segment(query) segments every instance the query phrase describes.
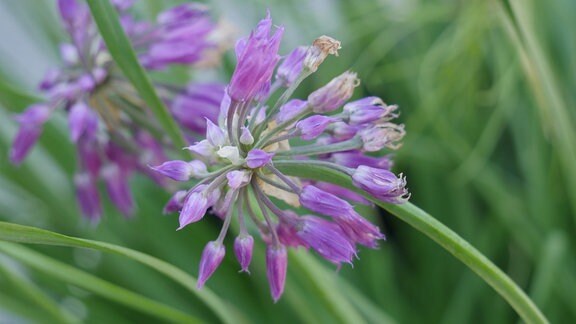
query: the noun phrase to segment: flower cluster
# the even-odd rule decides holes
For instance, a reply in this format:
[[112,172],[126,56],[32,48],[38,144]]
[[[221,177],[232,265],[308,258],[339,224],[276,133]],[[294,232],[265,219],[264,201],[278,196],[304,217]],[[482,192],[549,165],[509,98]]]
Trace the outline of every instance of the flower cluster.
[[[234,252],[243,271],[248,271],[254,240],[250,233],[252,223],[267,246],[266,258],[267,273],[273,299],[278,300],[283,292],[287,266],[287,247],[312,248],[325,259],[337,265],[352,262],[359,244],[373,248],[384,236],[377,227],[359,215],[349,201],[365,202],[364,198],[352,191],[330,184],[291,177],[279,170],[288,165],[305,168],[313,164],[335,170],[351,178],[357,187],[380,199],[392,203],[404,203],[409,197],[404,178],[389,171],[392,162],[386,157],[374,157],[367,154],[385,149],[397,149],[404,134],[403,126],[390,121],[396,117],[396,106],[386,105],[380,98],[370,97],[348,102],[359,82],[355,73],[345,72],[308,96],[306,100],[291,99],[292,93],[306,77],[315,72],[328,55],[337,53],[341,43],[327,36],[320,37],[309,47],[298,47],[283,59],[277,54],[284,28],[272,28],[272,20],[268,14],[248,37],[237,41],[236,49],[237,64],[221,106],[218,123],[207,120],[206,138],[186,148],[198,158],[192,161],[169,161],[152,168],[158,173],[178,181],[199,180],[191,189],[177,192],[166,205],[165,212],[179,211],[179,229],[202,219],[209,209],[223,220],[223,226],[217,239],[208,243],[201,257],[198,284],[201,288],[220,264],[225,254],[224,239],[233,220],[237,219],[239,231],[234,243]],[[302,216],[291,210],[288,206],[309,210]]]
[[[129,176],[135,171],[142,171],[161,183],[166,182],[146,166],[166,160],[163,151],[163,134],[158,124],[152,119],[142,100],[131,86],[118,72],[92,19],[87,4],[76,0],[58,0],[58,7],[65,28],[70,37],[70,43],[60,44],[60,52],[64,65],[49,71],[38,87],[48,97],[46,102],[32,105],[15,118],[20,124],[20,128],[14,140],[10,154],[11,163],[20,164],[41,135],[43,125],[56,110],[61,109],[67,113],[71,139],[77,146],[79,168],[74,179],[80,206],[84,215],[91,220],[99,219],[101,211],[97,185],[98,179],[103,179],[111,200],[124,215],[133,214],[134,205],[128,183]],[[160,13],[156,23],[134,20],[127,12],[133,1],[129,0],[114,0],[113,2],[121,17],[122,25],[128,35],[143,65],[149,69],[160,69],[172,64],[194,64],[201,63],[218,49],[218,45],[213,39],[216,27],[203,6],[192,3],[181,5]],[[162,98],[169,104],[176,119],[194,134],[204,134],[204,117],[216,119],[220,102],[224,94],[224,87],[216,84],[194,84],[185,89],[163,84],[159,85]]]

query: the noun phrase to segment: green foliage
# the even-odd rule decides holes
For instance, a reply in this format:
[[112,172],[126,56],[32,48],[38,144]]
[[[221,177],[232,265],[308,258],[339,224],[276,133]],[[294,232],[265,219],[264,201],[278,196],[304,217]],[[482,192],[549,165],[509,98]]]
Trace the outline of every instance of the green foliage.
[[[551,322],[567,323],[576,321],[574,294],[576,290],[575,219],[574,111],[570,109],[576,102],[576,48],[570,31],[576,29],[576,3],[568,0],[540,1],[333,1],[303,1],[241,2],[216,0],[216,16],[223,14],[245,33],[269,7],[276,22],[286,27],[286,50],[324,33],[343,41],[340,57],[330,58],[303,86],[308,89],[318,86],[350,67],[357,72],[363,83],[356,95],[379,95],[388,103],[398,103],[408,132],[403,148],[397,152],[395,170],[407,175],[413,202],[472,244],[524,289]],[[9,116],[34,100],[35,91],[31,86],[44,71],[27,71],[27,63],[55,51],[54,3],[0,1],[0,19],[13,15],[20,20],[0,31],[0,40],[10,33],[19,36],[19,43],[0,41],[0,211],[0,220],[52,230],[63,235],[24,227],[3,227],[2,236],[17,239],[17,228],[40,234],[45,243],[84,247],[72,248],[0,244],[0,319],[25,318],[35,322],[127,323],[153,321],[154,305],[145,309],[128,306],[134,298],[158,304],[165,314],[190,317],[209,322],[233,321],[254,323],[289,322],[509,323],[519,320],[512,308],[478,277],[426,237],[384,211],[370,216],[381,226],[389,239],[377,250],[362,249],[354,268],[344,267],[337,272],[311,253],[291,253],[286,294],[276,305],[271,302],[266,281],[262,246],[257,246],[251,276],[240,274],[231,252],[202,292],[193,287],[202,246],[218,234],[219,222],[208,219],[176,233],[177,220],[172,216],[160,217],[161,207],[168,197],[148,179],[136,178],[133,184],[139,208],[133,220],[125,220],[110,207],[96,228],[79,219],[70,178],[76,162],[62,120],[49,121],[39,146],[19,169],[7,164],[7,150],[16,128]],[[115,60],[163,124],[176,147],[180,141],[146,75],[139,66],[106,1],[88,1],[94,11],[101,13],[98,23]],[[149,17],[148,9],[158,11],[158,1],[146,1],[135,9]],[[112,288],[107,296],[89,288],[99,281]],[[33,260],[61,268],[62,273],[40,268]],[[18,52],[20,57],[7,56],[8,49],[35,48]],[[86,247],[104,250],[105,254],[87,253]],[[123,292],[132,296],[120,303]],[[398,207],[383,206],[395,214]],[[229,64],[221,73],[230,75]]]

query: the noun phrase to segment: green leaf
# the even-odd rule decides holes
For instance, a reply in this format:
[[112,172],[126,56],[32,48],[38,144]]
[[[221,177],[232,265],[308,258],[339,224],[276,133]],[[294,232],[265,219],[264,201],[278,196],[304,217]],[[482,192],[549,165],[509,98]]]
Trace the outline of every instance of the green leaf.
[[352,190],[361,194],[367,199],[396,216],[416,229],[425,234],[466,265],[497,291],[517,312],[526,323],[548,323],[546,318],[528,296],[501,270],[482,254],[461,237],[427,213],[411,203],[407,203],[400,205],[395,205],[382,202],[355,187],[349,176],[323,166],[310,164],[302,167],[303,163],[299,161],[276,161],[275,166],[280,170],[288,175],[329,182]]
[[85,289],[106,298],[156,317],[163,320],[180,323],[202,323],[199,319],[140,295],[120,287],[73,267],[57,261],[43,255],[32,250],[18,245],[4,242],[0,244],[0,252],[4,253],[26,264],[63,281]]
[[16,290],[27,298],[27,306],[35,305],[38,310],[44,311],[44,316],[48,315],[54,320],[60,323],[80,323],[80,319],[71,314],[61,307],[51,298],[44,293],[40,288],[20,274],[15,273],[0,263],[0,277],[4,277]]
[[19,90],[8,84],[0,77],[0,104],[10,111],[15,112],[21,111],[30,104],[43,101],[42,99],[25,93]]
[[97,26],[113,59],[140,95],[164,129],[176,148],[182,148],[186,146],[186,142],[180,129],[172,118],[169,112],[157,94],[148,75],[139,63],[136,55],[119,21],[117,12],[108,0],[89,0],[87,1]]
[[37,228],[4,222],[0,222],[0,240],[23,243],[63,246],[94,249],[104,252],[120,255],[131,259],[155,269],[183,286],[194,294],[219,317],[219,319],[226,323],[236,323],[237,316],[231,310],[231,306],[226,304],[217,296],[207,288],[200,290],[196,289],[197,280],[180,269],[166,262],[146,254],[120,246],[102,242],[72,237]]

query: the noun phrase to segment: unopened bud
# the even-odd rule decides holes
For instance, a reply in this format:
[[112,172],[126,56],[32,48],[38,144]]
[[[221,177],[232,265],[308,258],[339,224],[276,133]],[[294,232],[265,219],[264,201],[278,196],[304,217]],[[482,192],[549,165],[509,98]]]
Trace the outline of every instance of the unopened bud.
[[312,72],[316,71],[321,63],[325,60],[328,55],[333,55],[338,56],[338,50],[341,49],[341,42],[335,39],[325,35],[324,35],[317,38],[309,49],[306,57],[304,60],[304,67]]

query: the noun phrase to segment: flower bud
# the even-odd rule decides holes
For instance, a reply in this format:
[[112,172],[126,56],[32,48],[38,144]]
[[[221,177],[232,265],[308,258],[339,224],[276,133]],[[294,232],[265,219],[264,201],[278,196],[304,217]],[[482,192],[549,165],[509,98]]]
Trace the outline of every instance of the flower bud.
[[203,162],[196,160],[189,162],[177,160],[172,161],[167,161],[160,165],[155,167],[150,167],[155,171],[174,180],[179,181],[187,181],[193,176],[200,176],[206,174],[207,170],[206,166]]
[[269,153],[259,149],[254,149],[250,151],[249,151],[246,158],[246,163],[249,168],[253,169],[261,167],[270,162],[272,158],[274,155],[274,153]]
[[386,147],[392,149],[397,149],[402,145],[396,142],[401,140],[405,134],[404,126],[391,123],[383,123],[385,124],[376,125],[370,128],[362,129],[359,133],[361,139],[363,143],[363,150],[370,152],[378,151]]
[[174,194],[169,200],[166,204],[163,209],[163,214],[167,214],[179,211],[182,209],[183,203],[187,193],[185,190],[181,190],[174,193]]
[[302,205],[308,209],[321,214],[338,218],[343,216],[348,213],[354,212],[353,207],[346,201],[334,195],[320,189],[312,185],[304,186],[300,195],[300,201]]
[[281,245],[276,246],[272,245],[267,246],[266,254],[267,276],[270,286],[272,297],[276,303],[281,296],[284,290],[285,282],[286,278],[287,262],[288,264],[287,256],[287,252],[285,246]]
[[206,196],[201,192],[191,192],[185,200],[185,201],[179,216],[179,226],[178,230],[182,229],[187,225],[191,223],[196,222],[203,218],[203,217],[210,205]]
[[72,141],[76,143],[83,134],[88,140],[92,139],[97,131],[98,123],[98,117],[97,113],[92,110],[86,103],[82,102],[78,102],[71,107],[69,113],[68,120],[70,131]]
[[97,221],[101,217],[102,211],[99,196],[97,184],[93,180],[88,173],[79,173],[74,176],[74,182],[76,190],[76,197],[83,215],[87,218],[92,221]]
[[240,165],[243,161],[243,160],[240,156],[239,152],[238,147],[234,146],[225,146],[221,148],[216,152],[219,157],[227,159],[233,164],[236,165]]
[[304,111],[308,107],[308,103],[306,101],[297,99],[292,99],[286,103],[280,108],[279,112],[276,117],[277,123],[282,123],[291,119],[292,119]]
[[355,73],[347,71],[332,80],[325,86],[311,93],[308,97],[308,102],[314,112],[319,113],[324,113],[334,111],[344,104],[352,95],[355,87],[359,86],[359,79],[357,78]]
[[10,153],[10,161],[14,164],[20,164],[37,141],[42,131],[42,126],[50,116],[51,110],[49,107],[41,104],[34,104],[29,107],[22,113],[14,117],[15,120],[19,122],[20,126],[12,145]]
[[379,199],[390,203],[394,203],[398,204],[406,201],[409,192],[405,189],[406,181],[402,176],[398,177],[393,173],[388,170],[375,168],[367,166],[361,165],[354,172],[352,176],[353,184],[357,187],[369,193]]
[[206,137],[210,144],[216,147],[220,147],[225,145],[227,141],[227,136],[225,132],[218,126],[214,124],[211,120],[207,119],[206,120],[207,126]]
[[234,246],[234,252],[238,261],[241,266],[241,272],[249,272],[248,268],[251,262],[254,240],[252,236],[247,234],[241,234],[235,239]]
[[329,124],[338,120],[337,118],[329,117],[321,115],[315,115],[299,121],[296,125],[296,128],[300,130],[301,138],[304,140],[311,140],[321,135]]
[[254,98],[258,92],[262,90],[266,83],[270,81],[275,67],[279,59],[278,50],[284,29],[279,27],[273,35],[269,36],[272,26],[272,21],[269,15],[262,20],[248,38],[242,39],[237,42],[236,47],[237,64],[231,79],[228,93],[234,101],[242,101],[247,102]]
[[348,103],[344,107],[344,112],[348,114],[349,122],[352,125],[360,125],[382,120],[389,120],[398,116],[392,112],[397,109],[397,105],[387,106],[379,97],[368,97]]
[[298,77],[301,73],[303,68],[303,62],[307,55],[308,50],[307,47],[301,46],[296,48],[289,54],[286,57],[283,61],[278,67],[276,77],[282,82],[285,87],[289,87]]
[[197,286],[199,289],[203,287],[205,283],[215,271],[221,263],[225,255],[225,250],[224,246],[220,243],[215,241],[210,241],[206,246],[203,251],[200,262]]
[[235,170],[227,173],[226,176],[228,181],[228,185],[233,189],[239,189],[239,188],[247,185],[250,181],[252,175],[252,171],[246,170]]
[[312,72],[316,71],[321,63],[325,60],[328,55],[333,55],[338,56],[338,50],[341,49],[341,45],[340,41],[338,41],[328,36],[324,35],[316,39],[313,43],[311,47],[309,48],[303,63],[304,67],[305,67]]
[[354,245],[350,243],[346,235],[338,225],[334,223],[315,216],[304,216],[298,218],[296,234],[302,242],[311,247],[325,259],[335,264],[346,263],[351,263],[356,251]]
[[132,215],[134,211],[134,204],[128,181],[128,175],[114,162],[103,167],[101,173],[106,185],[108,194],[111,200],[118,209],[126,216]]
[[250,145],[254,143],[254,138],[251,133],[249,129],[246,127],[242,127],[241,130],[241,135],[239,139],[240,143],[244,144],[245,145]]

